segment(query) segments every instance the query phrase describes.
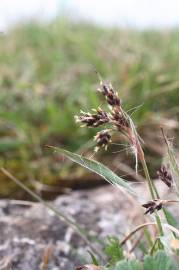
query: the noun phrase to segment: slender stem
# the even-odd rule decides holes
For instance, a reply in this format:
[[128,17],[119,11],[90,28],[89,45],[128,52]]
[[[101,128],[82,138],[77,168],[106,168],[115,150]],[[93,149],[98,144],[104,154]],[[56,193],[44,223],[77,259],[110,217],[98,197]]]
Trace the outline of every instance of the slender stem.
[[149,189],[152,199],[152,200],[156,199],[156,195],[154,189],[153,184],[152,182],[149,174],[147,165],[145,159],[143,151],[140,144],[138,144],[139,148],[138,146],[139,150],[138,148],[139,152],[138,150],[140,160],[145,174],[145,176],[147,180]]
[[[161,128],[162,133],[166,146],[167,146],[167,150],[171,165],[174,172],[179,176],[179,167],[176,160],[174,153],[169,141],[164,132],[164,130],[165,129]],[[175,183],[176,192],[179,197],[179,187],[177,183],[177,180]]]
[[144,233],[146,240],[147,241],[149,246],[152,247],[153,246],[153,242],[150,231],[146,228],[144,228]]
[[[132,230],[129,234],[124,237],[124,238],[120,243],[120,245],[124,245],[134,234],[142,229],[144,229],[144,228],[152,225],[153,226],[157,226],[157,223],[155,222],[147,222],[149,223],[144,223],[138,226]],[[179,230],[174,227],[171,225],[167,224],[163,224],[163,226],[170,230],[174,232],[178,235],[179,235]]]
[[154,243],[150,251],[150,255],[153,255],[154,250],[158,241],[159,241],[159,238],[156,238]]
[[[132,120],[131,121],[131,127],[128,128],[128,137],[132,145],[133,145],[136,147],[137,155],[142,165],[145,175],[148,185],[151,197],[152,200],[159,199],[159,195],[150,177],[144,154],[142,147],[138,138],[137,132],[135,130],[135,126],[132,130],[132,126],[134,126]],[[155,210],[155,216],[159,231],[161,236],[163,236],[163,231],[161,221],[159,216],[157,212]]]
[[148,169],[145,158],[143,150],[139,140],[137,136],[134,131],[133,131],[131,127],[129,128],[128,129],[128,137],[132,145],[134,145],[136,147],[137,155],[142,165],[148,185],[152,200],[156,199],[156,190],[152,181],[151,180]]
[[[142,148],[140,142],[137,141],[137,147],[139,158],[143,167],[144,172],[147,180],[149,189],[152,199],[152,200],[159,199],[159,195],[156,188],[151,179],[149,173],[148,169],[144,155],[143,149]],[[158,228],[161,236],[163,236],[163,232],[162,225],[160,218],[157,212],[155,214],[157,225],[158,223]]]
[[169,229],[173,232],[179,236],[179,230],[173,226],[169,224],[163,224],[165,227]]
[[151,226],[156,226],[156,223],[154,222],[147,222],[149,223],[145,223],[138,226],[133,230],[126,236],[125,237],[120,243],[120,245],[124,245],[126,242],[127,241],[132,237],[135,233],[144,228],[153,225]]
[[[138,144],[138,148],[140,160],[142,164],[144,171],[146,177],[148,181],[148,184],[152,199],[160,199],[160,197],[155,185],[154,184],[151,180],[150,177],[148,170],[148,168],[145,159],[143,150],[139,142]],[[156,214],[156,219],[158,226],[159,226],[161,235],[163,235],[163,231],[161,222],[158,213],[154,213]],[[168,218],[168,216],[165,209],[163,209],[163,212],[166,219],[169,224],[170,224],[170,222]],[[170,203],[177,203],[177,201],[170,201]]]
[[179,203],[179,201],[177,200],[166,200],[166,203]]
[[159,216],[157,212],[155,212],[155,216],[158,227],[161,237],[162,236],[164,235],[161,221]]

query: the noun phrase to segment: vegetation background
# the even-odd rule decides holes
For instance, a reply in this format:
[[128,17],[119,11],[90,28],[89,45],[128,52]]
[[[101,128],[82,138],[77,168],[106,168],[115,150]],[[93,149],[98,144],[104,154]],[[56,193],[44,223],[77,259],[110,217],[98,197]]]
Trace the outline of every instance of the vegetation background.
[[[160,165],[164,152],[160,130],[161,124],[171,137],[177,138],[178,134],[179,98],[179,63],[178,59],[179,51],[179,29],[160,31],[143,31],[98,27],[91,24],[71,22],[65,19],[57,19],[50,23],[35,23],[21,24],[0,37],[0,165],[7,168],[20,179],[24,181],[43,195],[48,197],[65,191],[69,188],[80,188],[92,186],[102,183],[102,180],[67,161],[57,154],[53,155],[44,145],[62,146],[70,150],[90,156],[94,154],[92,150],[93,146],[92,140],[93,130],[80,129],[74,122],[74,116],[82,107],[86,111],[92,107],[96,108],[100,102],[103,107],[103,101],[95,94],[99,81],[96,71],[105,79],[109,80],[118,91],[124,107],[132,113],[133,118],[137,120],[139,132],[145,142],[146,157],[154,178],[156,177],[156,170]],[[120,138],[116,138],[116,144],[109,148],[108,154],[101,152],[95,157],[108,164],[120,174],[126,174],[129,180],[142,181],[142,175],[136,179],[135,173],[130,167],[133,162],[130,155],[120,151],[128,146],[120,146]],[[14,184],[1,175],[0,186],[0,197],[22,198],[25,194]],[[176,138],[176,148],[178,147]]]

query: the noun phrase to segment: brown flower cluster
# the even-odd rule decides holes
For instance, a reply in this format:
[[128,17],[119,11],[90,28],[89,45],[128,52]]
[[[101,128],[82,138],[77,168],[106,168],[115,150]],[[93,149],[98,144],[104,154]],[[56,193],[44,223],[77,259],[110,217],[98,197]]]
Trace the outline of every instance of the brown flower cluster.
[[166,184],[169,188],[171,187],[173,183],[173,179],[171,174],[167,168],[166,166],[162,165],[160,169],[160,170],[157,171],[157,174],[160,180]]
[[101,82],[101,87],[97,90],[100,92],[106,97],[107,103],[111,106],[116,106],[120,107],[121,103],[119,98],[118,95],[117,91],[114,90],[111,84],[106,84],[108,83]]
[[99,109],[95,110],[94,109],[95,113],[88,113],[81,111],[81,115],[79,116],[75,116],[76,122],[80,122],[85,125],[89,127],[99,127],[99,126],[109,122],[109,118],[108,114],[99,107],[97,108]]
[[101,147],[105,147],[105,149],[106,151],[109,144],[111,141],[111,136],[109,132],[111,130],[103,130],[99,132],[98,132],[94,138],[94,139],[97,143],[97,146],[95,148],[95,152],[97,152]]
[[125,116],[123,111],[117,107],[118,108],[114,108],[111,114],[111,120],[118,130],[125,129],[129,127],[129,124],[127,118]]
[[94,138],[97,143],[97,145],[94,151],[98,151],[103,146],[106,150],[110,142],[112,142],[111,137],[111,131],[116,130],[116,129],[122,131],[120,130],[126,131],[129,127],[129,121],[127,117],[123,111],[121,105],[121,101],[119,97],[117,92],[113,89],[112,85],[107,83],[101,82],[100,88],[97,90],[105,96],[107,102],[110,107],[110,112],[103,111],[99,106],[97,110],[92,110],[95,112],[93,113],[85,112],[81,111],[81,115],[79,116],[75,116],[76,122],[81,122],[83,127],[84,126],[95,128],[103,125],[110,124],[112,128],[108,129],[105,128],[105,129],[97,133],[95,137]]
[[146,208],[145,214],[149,214],[147,213],[151,214],[155,212],[157,209],[157,211],[161,210],[164,204],[164,201],[163,200],[155,199],[157,200],[153,200],[146,203],[142,205],[145,209]]

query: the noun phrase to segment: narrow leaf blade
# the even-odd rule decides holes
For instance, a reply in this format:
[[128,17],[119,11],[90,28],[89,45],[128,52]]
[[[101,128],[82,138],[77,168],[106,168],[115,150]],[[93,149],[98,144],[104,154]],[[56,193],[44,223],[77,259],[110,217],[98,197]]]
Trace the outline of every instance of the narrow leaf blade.
[[128,191],[134,195],[135,193],[135,192],[125,180],[117,175],[111,170],[107,167],[101,163],[94,160],[89,159],[78,154],[65,150],[61,148],[51,146],[47,146],[54,150],[63,154],[71,160],[76,163],[99,175],[103,178],[108,182],[113,185],[124,188]]

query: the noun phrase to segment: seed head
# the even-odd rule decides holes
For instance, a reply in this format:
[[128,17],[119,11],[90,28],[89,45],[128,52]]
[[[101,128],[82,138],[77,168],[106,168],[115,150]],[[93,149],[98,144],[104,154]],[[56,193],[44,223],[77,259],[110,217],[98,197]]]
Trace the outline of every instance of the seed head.
[[95,152],[97,152],[101,147],[105,147],[105,149],[106,151],[109,144],[111,141],[111,136],[109,132],[109,130],[103,130],[99,132],[98,132],[94,138],[94,139],[97,143],[97,146],[95,148]]
[[111,84],[106,84],[108,83],[101,82],[101,87],[97,90],[100,92],[105,96],[108,104],[113,107],[116,106],[120,106],[121,103],[119,97],[118,98],[118,93],[114,90]]
[[169,188],[172,186],[173,180],[172,176],[168,169],[167,170],[166,166],[162,165],[160,169],[160,170],[157,171],[157,174],[160,180],[164,182]]
[[88,113],[81,111],[81,115],[79,116],[75,116],[76,122],[80,122],[84,124],[89,127],[97,127],[104,124],[109,122],[109,119],[108,114],[99,107],[95,112],[94,114]]
[[149,214],[147,213],[151,214],[154,213],[155,209],[156,210],[158,211],[162,209],[164,203],[163,202],[165,201],[159,200],[154,200],[150,201],[142,205],[145,209],[146,208],[145,214]]
[[117,128],[118,130],[123,129],[129,127],[129,124],[127,120],[122,111],[117,108],[114,108],[112,111],[111,115],[111,119],[114,124]]

